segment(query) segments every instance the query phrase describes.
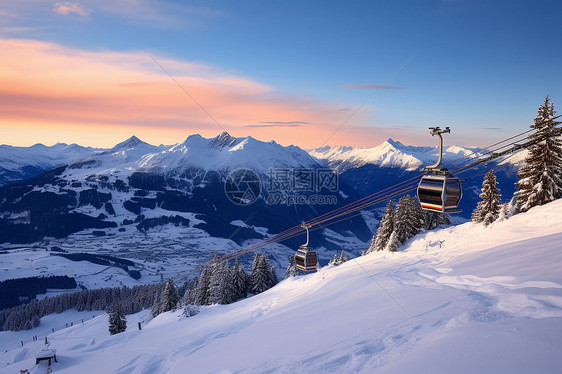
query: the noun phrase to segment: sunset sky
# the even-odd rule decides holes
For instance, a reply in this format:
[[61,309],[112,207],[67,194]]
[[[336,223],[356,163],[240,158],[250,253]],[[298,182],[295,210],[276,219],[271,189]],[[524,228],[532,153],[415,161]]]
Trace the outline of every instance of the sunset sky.
[[562,1],[433,0],[417,1],[238,1],[84,0],[70,1],[22,0],[0,0],[0,144],[24,146],[62,142],[108,148],[134,134],[150,144],[175,144],[194,132],[210,138],[225,130],[234,136],[247,136],[310,148],[331,145],[376,146],[389,137],[407,144],[435,144],[426,128],[437,125],[453,128],[446,143],[483,146],[527,129],[544,97],[549,94],[558,112],[562,113]]

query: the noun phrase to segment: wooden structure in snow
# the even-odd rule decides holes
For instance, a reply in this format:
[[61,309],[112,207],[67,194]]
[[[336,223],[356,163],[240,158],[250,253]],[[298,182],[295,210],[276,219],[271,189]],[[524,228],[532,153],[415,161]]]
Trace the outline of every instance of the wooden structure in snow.
[[35,357],[36,359],[36,364],[40,364],[38,363],[43,360],[48,360],[48,364],[50,367],[51,363],[51,359],[52,361],[54,358],[54,362],[58,362],[56,358],[56,349],[42,349],[41,351],[37,353]]

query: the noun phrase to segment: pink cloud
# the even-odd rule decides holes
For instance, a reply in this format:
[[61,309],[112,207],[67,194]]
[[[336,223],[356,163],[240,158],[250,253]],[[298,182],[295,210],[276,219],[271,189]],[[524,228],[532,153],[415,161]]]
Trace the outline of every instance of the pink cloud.
[[91,14],[92,10],[84,6],[77,3],[65,2],[58,2],[54,4],[53,9],[54,12],[63,15],[67,15],[71,13],[77,14],[81,16],[87,16]]
[[[213,66],[157,57],[157,61],[175,78],[170,78],[147,53],[139,52],[86,51],[64,47],[58,44],[31,40],[0,39],[0,82],[0,128],[3,134],[3,142],[10,144],[29,144],[61,141],[82,143],[88,145],[110,146],[114,137],[102,138],[103,133],[126,137],[133,133],[142,135],[148,142],[170,144],[183,140],[188,134],[199,133],[205,136],[213,136],[223,131],[181,88],[187,91],[233,136],[251,136],[265,140],[274,139],[283,144],[297,143],[306,147],[316,147],[321,138],[327,138],[332,130],[345,120],[346,113],[336,110],[350,103],[336,103],[282,94],[273,87]],[[286,126],[303,123],[307,126]]]

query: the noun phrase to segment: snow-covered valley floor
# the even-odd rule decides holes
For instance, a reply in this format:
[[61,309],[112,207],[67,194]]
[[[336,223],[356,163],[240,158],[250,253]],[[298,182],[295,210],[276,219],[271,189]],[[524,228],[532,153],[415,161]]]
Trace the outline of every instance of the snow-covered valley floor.
[[[57,349],[58,363],[53,364],[53,373],[410,373],[554,373],[562,371],[562,199],[486,228],[470,223],[420,234],[408,242],[396,253],[375,253],[351,260],[338,267],[325,268],[317,273],[286,280],[265,293],[229,305],[204,307],[198,315],[186,319],[180,310],[163,314],[144,324],[141,332],[137,328],[137,322],[149,320],[149,310],[128,317],[128,331],[110,337],[106,315],[49,334],[50,348]],[[35,365],[34,355],[43,347],[43,334],[49,330],[49,323],[61,325],[56,316],[46,316],[38,328],[22,333],[0,332],[0,346],[24,339],[23,334],[39,336],[39,341],[0,354],[0,373],[17,373],[22,369],[29,369],[31,373],[45,373],[45,364]]]

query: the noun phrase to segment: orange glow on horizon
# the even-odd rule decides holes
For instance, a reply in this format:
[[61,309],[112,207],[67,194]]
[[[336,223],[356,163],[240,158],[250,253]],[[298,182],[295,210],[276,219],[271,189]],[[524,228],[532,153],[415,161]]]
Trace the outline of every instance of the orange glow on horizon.
[[[49,145],[58,141],[96,147],[110,147],[134,134],[150,144],[174,144],[182,141],[190,134],[198,133],[211,138],[226,129],[232,136],[250,136],[265,141],[274,140],[284,145],[294,144],[306,148],[318,148],[350,114],[336,110],[345,104],[282,95],[273,88],[245,78],[226,73],[214,67],[159,58],[155,58],[220,124],[215,123],[154,61],[148,53],[91,52],[73,49],[47,42],[8,39],[0,41],[0,54],[4,57],[0,61],[0,125],[3,135],[0,143],[27,146],[40,142]],[[368,122],[363,112],[328,141],[329,145],[376,146],[389,137],[388,131],[354,124]]]

